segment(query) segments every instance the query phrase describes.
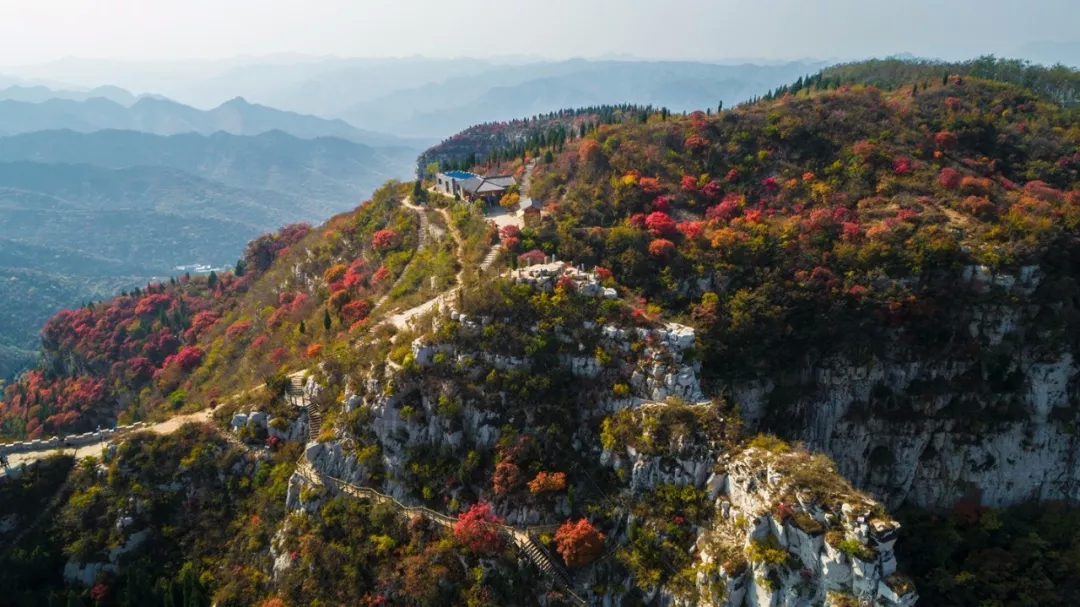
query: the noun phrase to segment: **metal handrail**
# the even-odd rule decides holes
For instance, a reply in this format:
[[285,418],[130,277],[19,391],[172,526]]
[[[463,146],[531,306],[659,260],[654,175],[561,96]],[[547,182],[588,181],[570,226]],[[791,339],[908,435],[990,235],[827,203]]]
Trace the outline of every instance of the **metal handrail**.
[[[358,497],[365,497],[381,503],[388,503],[405,512],[423,514],[435,523],[445,527],[451,527],[458,522],[458,519],[423,506],[410,506],[403,503],[393,496],[387,495],[369,487],[363,487],[317,471],[303,457],[297,468],[297,473],[311,483],[324,484],[327,480],[342,492]],[[587,605],[586,601],[577,595],[572,589],[569,576],[540,544],[533,538],[533,534],[555,531],[560,525],[538,525],[519,527],[493,522],[481,522],[482,525],[507,533],[513,539],[515,546],[535,561],[529,551],[525,549],[524,544],[532,546],[545,562],[547,569],[540,563],[536,563],[541,570],[545,572],[549,569],[553,572],[552,578],[570,597],[572,601],[582,606]],[[311,472],[318,477],[313,479]]]

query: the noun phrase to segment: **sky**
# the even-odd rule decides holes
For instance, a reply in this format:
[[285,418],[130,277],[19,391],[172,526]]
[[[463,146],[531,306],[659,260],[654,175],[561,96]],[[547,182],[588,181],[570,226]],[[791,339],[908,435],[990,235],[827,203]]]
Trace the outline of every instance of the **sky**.
[[68,56],[130,60],[167,60],[293,53],[349,57],[424,56],[439,57],[483,57],[520,54],[557,58],[630,54],[640,58],[716,60],[735,58],[790,59],[849,59],[906,52],[926,57],[953,59],[988,53],[1008,55],[1034,41],[1077,42],[1080,38],[1080,2],[1073,0],[909,0],[904,2],[873,0],[545,0],[541,2],[509,0],[0,0],[0,67],[44,63]]

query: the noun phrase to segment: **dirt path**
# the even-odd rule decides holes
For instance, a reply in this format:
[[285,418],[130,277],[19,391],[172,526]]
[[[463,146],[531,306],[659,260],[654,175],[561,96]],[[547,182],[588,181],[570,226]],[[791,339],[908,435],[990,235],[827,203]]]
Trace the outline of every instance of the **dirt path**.
[[[198,423],[210,421],[212,412],[209,408],[195,413],[174,417],[159,423],[141,427],[136,430],[115,434],[95,443],[74,447],[57,447],[28,452],[9,454],[8,458],[10,467],[16,467],[23,464],[28,464],[55,455],[64,454],[73,455],[77,460],[91,456],[101,456],[105,447],[113,439],[133,432],[150,431],[162,435],[171,433],[188,423]],[[7,472],[0,470],[0,477]]]

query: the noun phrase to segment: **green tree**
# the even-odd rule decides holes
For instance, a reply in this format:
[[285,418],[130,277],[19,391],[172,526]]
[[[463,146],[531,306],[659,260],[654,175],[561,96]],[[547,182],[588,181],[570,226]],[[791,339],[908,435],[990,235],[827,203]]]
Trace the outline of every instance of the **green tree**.
[[302,335],[306,333],[306,328],[305,324],[303,320],[301,320],[298,326],[298,333]]
[[244,276],[245,272],[245,266],[242,259],[237,261],[234,272],[235,276],[240,277]]
[[213,289],[217,286],[218,279],[215,271],[211,271],[208,277],[207,284],[208,288]]
[[331,316],[328,309],[324,309],[323,325],[325,330],[328,331],[332,328],[332,321]]

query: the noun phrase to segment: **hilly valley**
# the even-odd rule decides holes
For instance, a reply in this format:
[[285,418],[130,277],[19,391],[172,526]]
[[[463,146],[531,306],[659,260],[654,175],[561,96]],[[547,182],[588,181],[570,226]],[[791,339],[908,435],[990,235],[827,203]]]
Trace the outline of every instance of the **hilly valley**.
[[[1077,604],[1080,543],[1078,440],[1080,204],[1080,112],[1070,97],[1080,73],[987,59],[961,63],[902,61],[854,63],[799,77],[734,107],[677,113],[664,106],[603,104],[510,122],[486,121],[423,153],[425,163],[517,178],[496,206],[440,195],[432,182],[387,182],[362,203],[315,228],[294,224],[252,240],[230,271],[165,279],[52,316],[42,332],[41,364],[6,386],[0,408],[1,451],[17,465],[0,482],[0,589],[19,604],[352,605],[645,605],[890,607]],[[179,205],[141,191],[124,169],[70,165],[68,183],[46,184],[24,163],[11,165],[11,193],[7,208],[58,224],[90,202],[81,184],[109,184],[110,200],[180,213]],[[207,193],[188,215],[241,228],[191,176],[184,189]],[[233,192],[247,214],[281,213],[273,197],[260,203]],[[102,264],[129,263],[136,255],[101,242]],[[75,463],[64,441],[94,456]],[[516,214],[515,201],[537,201]]]
[[0,100],[0,135],[10,135],[44,130],[65,129],[81,132],[90,132],[107,129],[131,130],[161,135],[188,133],[212,134],[220,131],[238,135],[257,135],[271,131],[282,131],[301,138],[335,137],[370,145],[413,145],[417,143],[378,133],[361,130],[341,120],[331,120],[276,109],[248,102],[241,98],[235,98],[209,110],[201,110],[162,98],[144,97],[129,106],[101,97],[82,99],[51,98],[37,103],[7,99]]
[[316,222],[356,206],[385,180],[410,176],[414,170],[417,150],[407,147],[374,147],[334,137],[301,138],[276,130],[250,135],[185,133],[167,136],[129,130],[43,130],[0,138],[0,286],[8,311],[0,319],[0,378],[9,377],[32,363],[43,323],[60,308],[109,297],[118,292],[176,272],[176,266],[231,266],[248,241],[271,228],[297,222]]

